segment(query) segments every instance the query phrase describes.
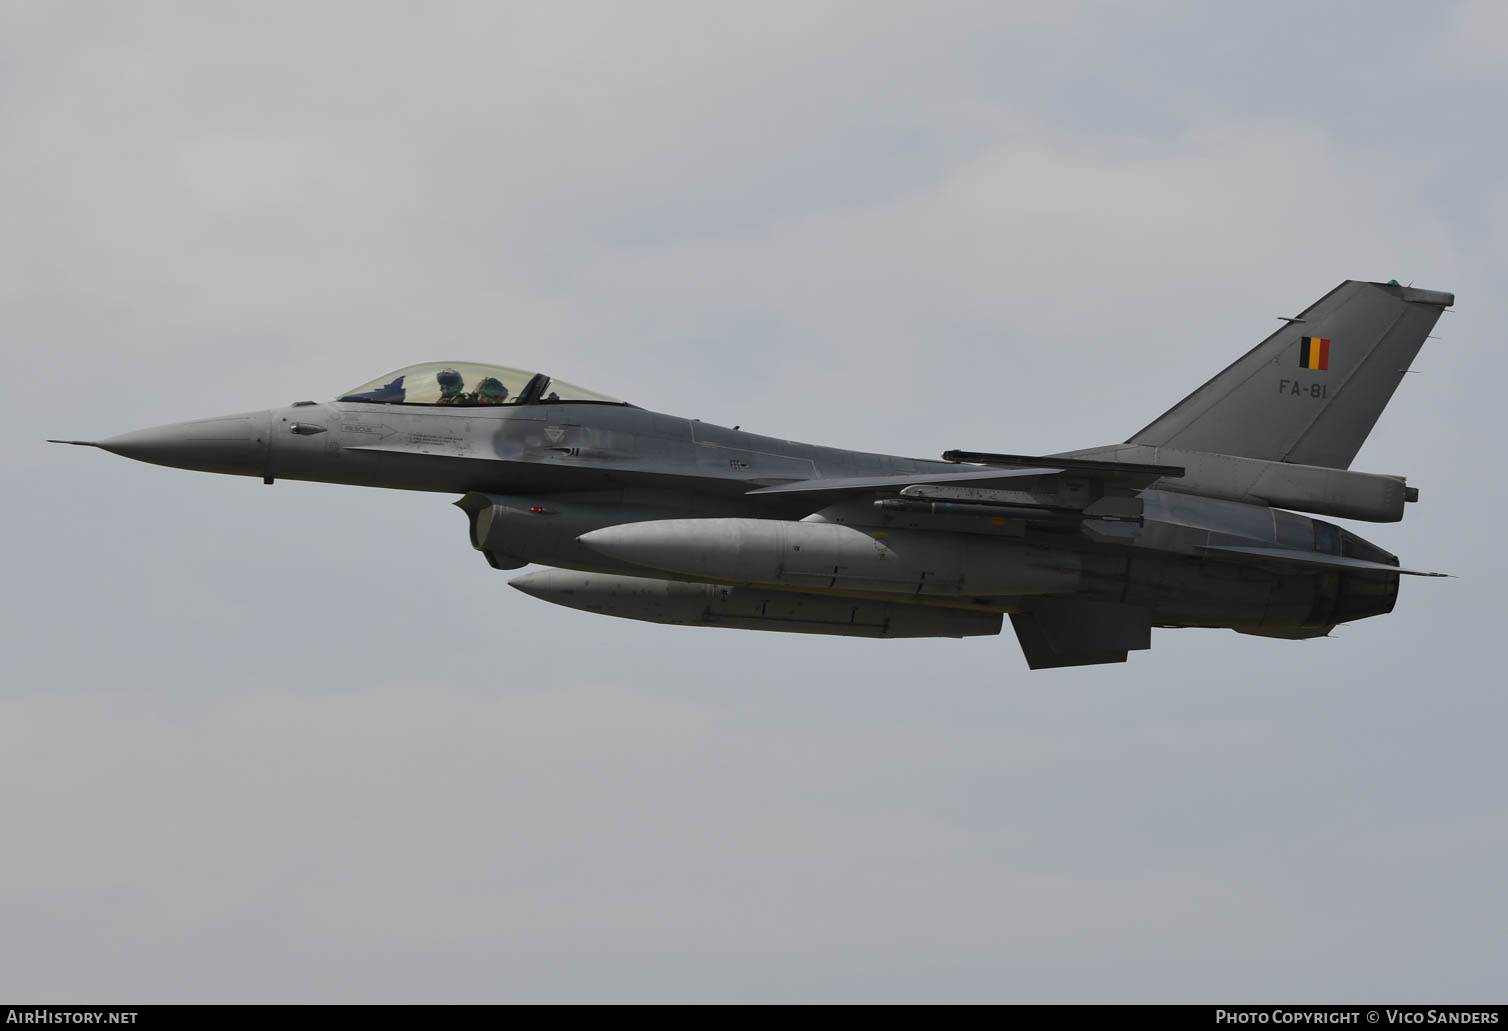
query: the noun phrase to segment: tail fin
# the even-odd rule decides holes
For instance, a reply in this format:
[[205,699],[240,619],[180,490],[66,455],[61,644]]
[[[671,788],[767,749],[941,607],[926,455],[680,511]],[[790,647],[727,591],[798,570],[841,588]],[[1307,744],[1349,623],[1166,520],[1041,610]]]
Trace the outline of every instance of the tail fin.
[[1388,284],[1347,280],[1131,438],[1127,442],[1342,469],[1348,468],[1443,310],[1454,303],[1453,294]]

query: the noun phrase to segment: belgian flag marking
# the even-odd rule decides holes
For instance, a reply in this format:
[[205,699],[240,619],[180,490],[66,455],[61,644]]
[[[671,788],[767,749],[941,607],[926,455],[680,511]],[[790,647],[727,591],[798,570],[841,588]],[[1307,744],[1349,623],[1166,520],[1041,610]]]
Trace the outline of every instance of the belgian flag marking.
[[1300,366],[1306,369],[1318,371],[1328,371],[1331,341],[1327,338],[1301,337]]

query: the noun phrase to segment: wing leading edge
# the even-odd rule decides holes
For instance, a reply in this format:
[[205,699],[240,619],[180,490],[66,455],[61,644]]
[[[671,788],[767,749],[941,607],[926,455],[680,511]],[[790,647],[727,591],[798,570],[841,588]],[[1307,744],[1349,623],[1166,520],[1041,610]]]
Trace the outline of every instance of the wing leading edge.
[[844,494],[898,491],[906,487],[957,484],[975,487],[1008,486],[1021,479],[1054,477],[1067,475],[1100,482],[1107,488],[1120,491],[1137,491],[1160,479],[1182,477],[1186,471],[1182,467],[1119,462],[1000,454],[950,450],[942,456],[945,461],[970,464],[975,467],[954,472],[948,471],[869,477],[818,478],[792,482],[750,491],[749,495],[802,494]]
[[962,472],[919,473],[876,477],[819,478],[792,482],[750,491],[749,495],[802,494],[832,494],[836,495],[882,491],[895,492],[912,485],[937,485],[961,483],[982,487],[998,484],[1003,485],[1022,478],[1049,475],[1064,471],[1057,468],[1026,468],[1022,469],[972,469]]

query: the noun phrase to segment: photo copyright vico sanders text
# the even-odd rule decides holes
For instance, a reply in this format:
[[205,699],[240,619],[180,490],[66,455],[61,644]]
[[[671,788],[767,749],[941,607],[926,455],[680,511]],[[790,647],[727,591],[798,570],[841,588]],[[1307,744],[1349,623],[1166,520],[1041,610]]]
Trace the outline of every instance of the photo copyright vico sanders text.
[[1308,1010],[1260,1009],[1241,1010],[1215,1009],[1216,1024],[1389,1024],[1393,1025],[1434,1024],[1497,1024],[1499,1015],[1496,1010],[1384,1009],[1358,1010]]

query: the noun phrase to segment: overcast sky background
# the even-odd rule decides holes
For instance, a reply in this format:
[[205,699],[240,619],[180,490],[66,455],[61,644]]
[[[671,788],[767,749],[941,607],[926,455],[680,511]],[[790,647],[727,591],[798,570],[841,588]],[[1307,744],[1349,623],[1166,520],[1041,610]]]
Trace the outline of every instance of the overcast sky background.
[[[1508,4],[1381,4],[800,3],[0,4],[0,449],[5,547],[0,552],[0,998],[33,1001],[459,1002],[548,1000],[1502,1002],[1508,977],[1508,762],[1503,751],[1505,277],[1508,273]],[[931,458],[948,447],[1038,453],[1121,441],[1344,278],[1411,281],[1458,295],[1354,467],[1407,475],[1423,494],[1403,524],[1351,528],[1448,580],[1404,582],[1395,612],[1312,642],[1266,641],[1222,631],[1160,631],[1127,665],[1028,673],[1013,636],[963,641],[863,641],[653,626],[548,606],[516,592],[471,549],[452,497],[193,474],[44,443],[336,395],[391,368],[446,357],[537,368],[650,408],[811,442]]]

